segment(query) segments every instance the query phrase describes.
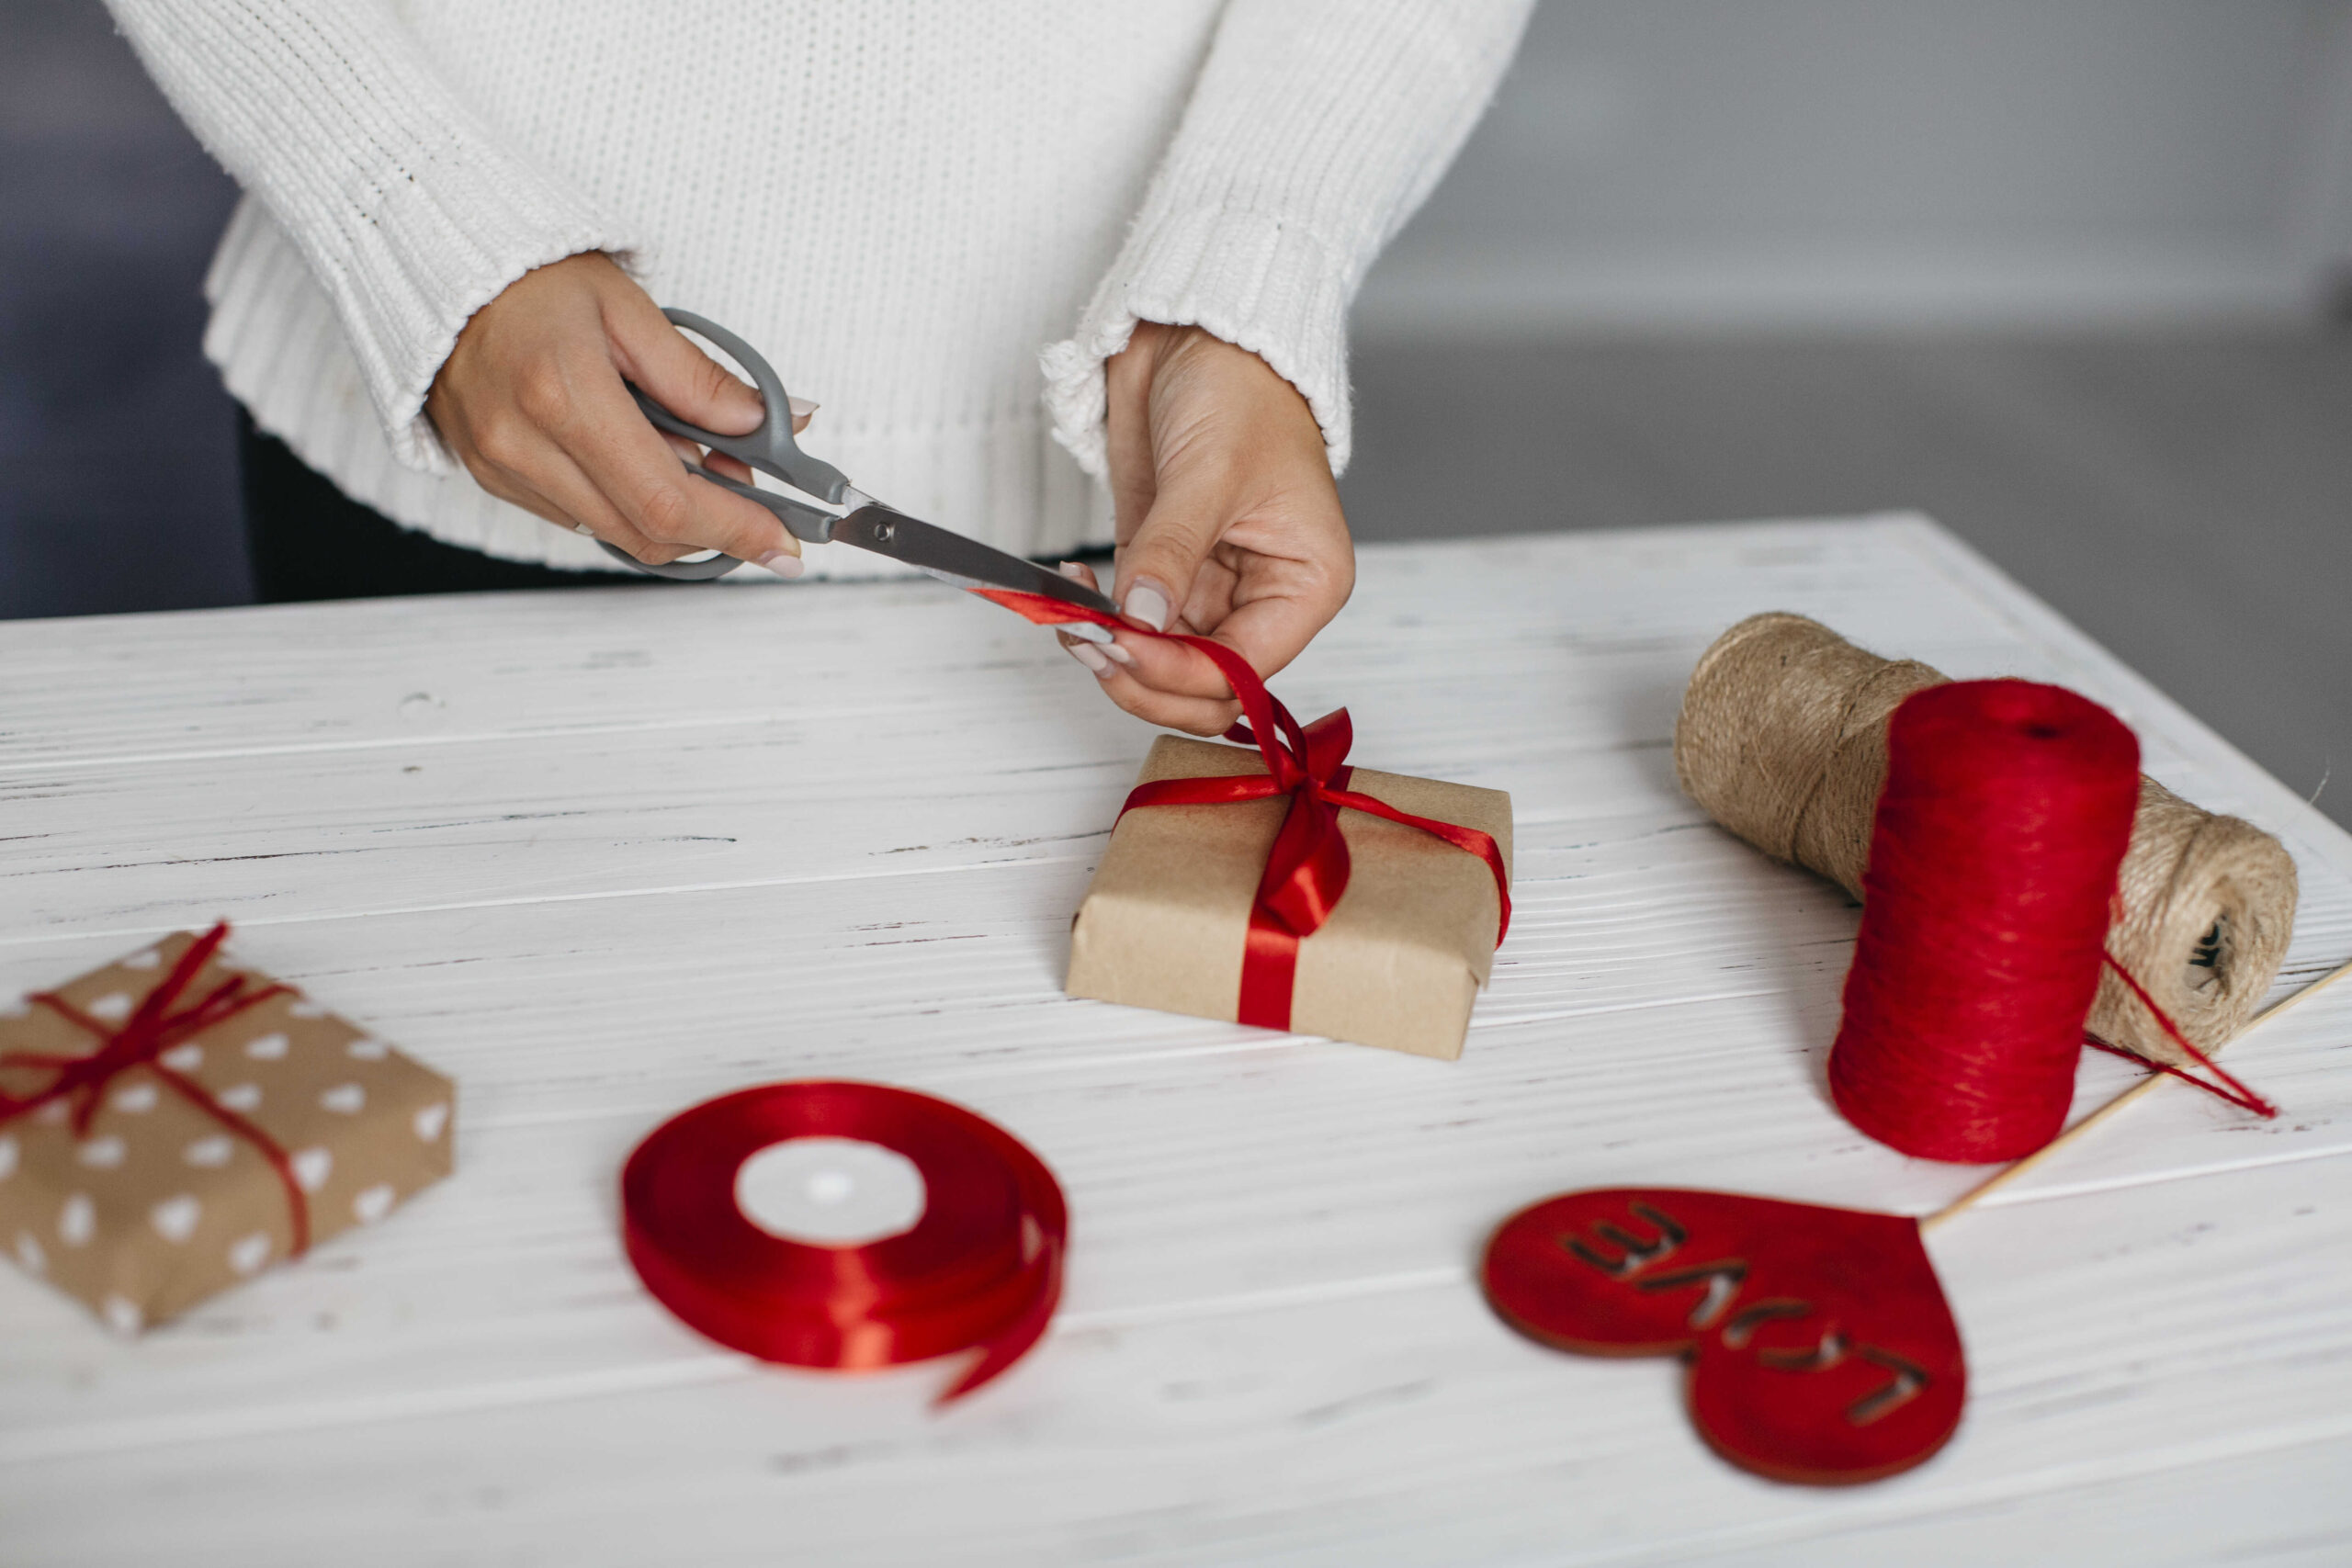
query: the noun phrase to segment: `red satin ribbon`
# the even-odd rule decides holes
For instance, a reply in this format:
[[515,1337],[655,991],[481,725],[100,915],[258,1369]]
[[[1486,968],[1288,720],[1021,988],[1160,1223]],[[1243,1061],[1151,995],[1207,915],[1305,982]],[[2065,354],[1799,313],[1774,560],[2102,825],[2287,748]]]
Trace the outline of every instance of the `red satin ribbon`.
[[[985,1384],[1016,1362],[1041,1337],[1058,1301],[1069,1224],[1063,1195],[1050,1171],[1025,1145],[989,1122],[942,1100],[885,1086],[840,1080],[764,1085],[699,1104],[664,1123],[637,1146],[622,1174],[622,1198],[627,1253],[650,1293],[690,1326],[726,1346],[774,1362],[844,1371],[870,1370],[978,1348],[981,1354],[938,1398],[943,1405]],[[817,1136],[858,1139],[891,1148],[915,1164],[926,1185],[926,1209],[911,1230],[868,1244],[830,1247],[789,1241],[755,1226],[736,1203],[735,1184],[742,1162],[761,1149],[788,1139]]]
[[1371,796],[1348,790],[1352,728],[1344,707],[1302,727],[1237,652],[1207,637],[1150,631],[1103,613],[1041,594],[978,588],[974,592],[1043,626],[1083,622],[1183,643],[1209,657],[1231,684],[1247,721],[1235,726],[1227,738],[1259,747],[1266,774],[1170,780],[1142,784],[1130,793],[1121,812],[1148,806],[1224,804],[1288,795],[1291,805],[1279,829],[1254,900],[1242,965],[1237,1017],[1240,1022],[1280,1030],[1289,1029],[1298,943],[1324,925],[1348,886],[1351,864],[1337,815],[1343,807],[1419,829],[1483,860],[1493,874],[1499,902],[1498,946],[1508,931],[1510,910],[1508,874],[1495,840],[1482,831],[1403,812]]
[[80,1056],[19,1051],[0,1054],[0,1067],[48,1068],[56,1075],[43,1089],[24,1098],[0,1091],[0,1125],[51,1102],[72,1100],[72,1127],[77,1139],[85,1135],[107,1086],[120,1073],[142,1066],[192,1104],[261,1153],[277,1174],[288,1200],[292,1257],[306,1252],[309,1239],[308,1204],[286,1151],[261,1128],[220,1103],[203,1086],[160,1061],[161,1054],[265,1000],[292,989],[279,983],[247,990],[247,976],[227,977],[191,1005],[174,1010],[175,1005],[225,941],[230,926],[223,920],[193,943],[119,1028],[110,1028],[51,992],[34,993],[30,999],[53,1010],[102,1042],[96,1052]]

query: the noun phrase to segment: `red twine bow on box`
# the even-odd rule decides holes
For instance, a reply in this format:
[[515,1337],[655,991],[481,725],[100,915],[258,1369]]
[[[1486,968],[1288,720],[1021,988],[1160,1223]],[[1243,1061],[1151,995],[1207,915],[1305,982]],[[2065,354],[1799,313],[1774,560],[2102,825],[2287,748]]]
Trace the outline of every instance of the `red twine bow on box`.
[[224,979],[191,1004],[178,1006],[185,992],[226,940],[230,926],[222,920],[195,942],[118,1028],[109,1026],[51,992],[34,993],[29,999],[54,1011],[101,1041],[97,1051],[80,1056],[20,1051],[0,1054],[0,1067],[51,1069],[56,1077],[42,1089],[22,1098],[0,1090],[0,1125],[54,1103],[70,1103],[74,1137],[85,1135],[107,1086],[122,1072],[144,1066],[176,1093],[257,1150],[271,1164],[288,1195],[291,1224],[290,1256],[300,1256],[308,1248],[308,1204],[286,1151],[264,1130],[223,1105],[201,1085],[159,1059],[168,1050],[274,996],[291,992],[280,983],[248,989],[249,976],[239,975]]
[[1131,792],[1121,812],[1150,806],[1226,804],[1288,796],[1291,804],[1276,836],[1253,903],[1239,986],[1238,1022],[1288,1031],[1299,942],[1325,924],[1348,886],[1351,864],[1338,818],[1342,807],[1419,829],[1484,861],[1494,876],[1498,900],[1498,945],[1507,931],[1511,912],[1508,874],[1494,838],[1482,831],[1404,812],[1369,795],[1349,791],[1351,726],[1344,707],[1302,727],[1237,652],[1206,637],[1151,631],[1097,611],[1044,595],[983,588],[973,592],[1042,625],[1084,622],[1184,643],[1210,658],[1231,685],[1247,718],[1227,732],[1227,739],[1257,747],[1266,765],[1266,774],[1166,780],[1141,784]]

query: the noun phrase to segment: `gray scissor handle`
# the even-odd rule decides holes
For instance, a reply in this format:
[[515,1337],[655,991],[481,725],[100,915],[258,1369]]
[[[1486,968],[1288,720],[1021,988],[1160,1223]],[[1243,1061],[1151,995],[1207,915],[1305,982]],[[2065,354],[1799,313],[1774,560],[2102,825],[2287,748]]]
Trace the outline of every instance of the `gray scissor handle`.
[[[682,419],[632,385],[629,391],[650,423],[658,428],[735,457],[829,503],[840,503],[850,484],[837,468],[801,451],[794,439],[789,402],[785,388],[768,362],[731,332],[694,313],[672,307],[662,312],[673,324],[702,336],[729,355],[751,376],[765,407],[761,424],[743,435],[729,435],[708,431]],[[823,542],[836,517],[707,470],[697,470],[697,477],[752,500],[774,513],[796,536],[806,541]],[[678,581],[707,581],[728,574],[742,562],[723,553],[702,559],[657,564],[644,563],[609,542],[598,540],[604,550],[637,571]]]

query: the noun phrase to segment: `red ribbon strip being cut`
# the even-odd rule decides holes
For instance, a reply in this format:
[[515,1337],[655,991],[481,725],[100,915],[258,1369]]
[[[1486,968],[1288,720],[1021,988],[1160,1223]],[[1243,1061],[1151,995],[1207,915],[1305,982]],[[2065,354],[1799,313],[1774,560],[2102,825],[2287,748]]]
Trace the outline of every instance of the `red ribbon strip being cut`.
[[[980,1354],[938,1399],[944,1404],[987,1383],[1016,1362],[1041,1337],[1059,1299],[1069,1218],[1059,1185],[1036,1156],[1010,1134],[963,1108],[915,1092],[860,1082],[812,1081],[765,1085],[701,1103],[664,1123],[637,1146],[622,1174],[622,1200],[627,1253],[649,1291],[688,1325],[726,1346],[774,1362],[841,1371],[874,1370],[978,1348]],[[790,1241],[756,1226],[737,1204],[736,1181],[744,1160],[769,1145],[801,1137],[851,1138],[886,1146],[914,1163],[926,1187],[926,1208],[910,1230],[870,1243],[833,1247]]]
[[1507,932],[1511,912],[1508,873],[1494,839],[1482,831],[1407,813],[1347,787],[1352,772],[1345,761],[1353,740],[1351,722],[1344,707],[1302,727],[1236,651],[1204,637],[1150,631],[1106,614],[1043,595],[981,588],[973,592],[1042,626],[1082,622],[1183,643],[1208,656],[1230,683],[1246,715],[1226,738],[1259,748],[1266,774],[1180,779],[1143,784],[1131,792],[1121,812],[1151,806],[1223,804],[1288,796],[1291,804],[1276,836],[1253,904],[1241,975],[1237,1018],[1245,1024],[1289,1030],[1298,946],[1327,921],[1349,885],[1351,863],[1338,813],[1343,807],[1419,829],[1484,861],[1493,874],[1499,903],[1498,946]]
[[176,1093],[257,1150],[271,1165],[287,1194],[290,1219],[290,1257],[307,1251],[309,1226],[307,1201],[286,1151],[261,1128],[221,1104],[203,1086],[159,1060],[163,1053],[266,999],[292,990],[279,983],[248,989],[248,976],[225,978],[195,1002],[174,1010],[185,992],[226,940],[230,925],[222,920],[192,945],[119,1027],[113,1029],[51,992],[35,993],[29,999],[53,1010],[102,1042],[96,1052],[80,1056],[19,1051],[0,1054],[0,1067],[47,1068],[56,1075],[43,1089],[21,1098],[0,1091],[0,1125],[55,1102],[71,1102],[74,1136],[85,1137],[107,1087],[120,1072],[145,1066]]

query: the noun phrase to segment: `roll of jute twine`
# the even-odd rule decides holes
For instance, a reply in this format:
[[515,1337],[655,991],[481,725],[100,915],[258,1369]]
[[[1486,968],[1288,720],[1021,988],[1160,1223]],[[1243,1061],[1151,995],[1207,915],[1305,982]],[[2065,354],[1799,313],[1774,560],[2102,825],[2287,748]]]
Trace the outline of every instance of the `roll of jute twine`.
[[[1948,679],[1917,660],[1889,660],[1856,647],[1827,627],[1793,613],[1762,613],[1731,626],[1702,657],[1686,689],[1676,728],[1674,755],[1679,784],[1720,824],[1767,852],[1829,877],[1860,899],[1877,801],[1887,773],[1887,719],[1906,696]],[[2242,819],[2204,811],[2143,775],[2129,849],[2123,857],[2107,951],[2198,1047],[2210,1053],[2243,1028],[2277,976],[2288,949],[2299,892],[2294,863],[2279,840]],[[2188,1066],[2188,1058],[2120,976],[2104,975],[2086,1027],[2102,1041],[2170,1066]]]

